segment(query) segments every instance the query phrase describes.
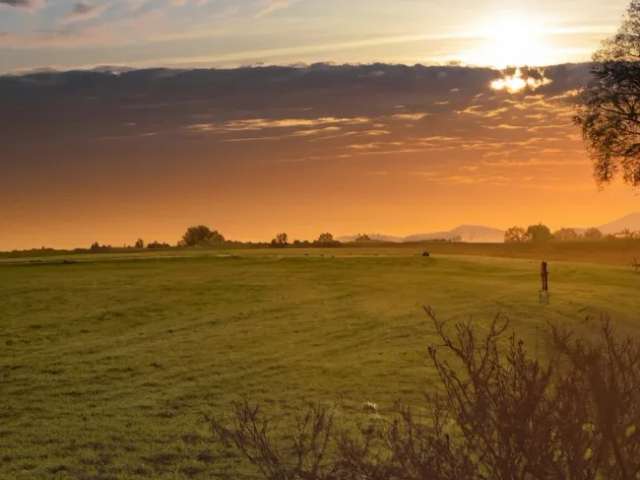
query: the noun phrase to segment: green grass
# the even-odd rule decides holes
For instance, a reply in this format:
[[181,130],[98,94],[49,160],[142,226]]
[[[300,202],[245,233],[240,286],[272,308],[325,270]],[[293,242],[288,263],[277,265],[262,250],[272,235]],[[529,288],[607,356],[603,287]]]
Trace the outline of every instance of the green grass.
[[436,380],[424,357],[434,331],[420,308],[430,304],[443,319],[460,320],[472,318],[480,328],[498,312],[510,316],[514,330],[527,339],[532,349],[543,349],[545,323],[549,321],[581,328],[585,317],[608,313],[623,330],[635,329],[640,305],[640,277],[624,266],[555,262],[551,264],[551,304],[542,306],[538,300],[539,260],[437,255],[422,259],[417,248],[362,249],[213,252],[77,256],[72,264],[61,264],[50,258],[35,264],[32,259],[0,263],[0,479],[116,479],[237,478],[238,460],[211,446],[204,415],[225,413],[232,401],[246,395],[262,401],[276,415],[295,415],[306,401],[339,402],[343,411],[360,411],[367,400],[385,407],[399,399],[414,404]]
[[[499,243],[484,244],[480,243],[462,243],[434,242],[391,244],[348,244],[343,248],[336,249],[341,256],[350,255],[395,255],[406,256],[427,250],[433,253],[448,255],[462,255],[533,259],[537,260],[544,259],[558,261],[572,261],[630,266],[634,258],[640,260],[640,240],[614,240],[590,241],[577,241],[573,242],[555,241],[536,243],[515,243],[511,244]],[[114,254],[83,254],[82,258],[113,258],[189,256],[202,256],[207,251],[175,248],[158,251],[139,251],[127,249],[116,249]],[[50,250],[31,250],[15,252],[0,252],[0,263],[15,262],[30,260],[38,260],[45,261],[62,255],[73,256],[74,252]],[[264,255],[264,250],[257,250],[253,247],[245,245],[236,247],[235,253],[239,252],[243,255]],[[303,250],[295,248],[277,251],[279,255],[300,255]]]

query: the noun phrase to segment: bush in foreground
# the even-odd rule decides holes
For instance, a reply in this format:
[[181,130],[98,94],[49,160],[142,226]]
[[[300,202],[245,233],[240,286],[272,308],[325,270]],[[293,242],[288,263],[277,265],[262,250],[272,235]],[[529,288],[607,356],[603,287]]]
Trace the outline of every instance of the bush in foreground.
[[356,429],[335,425],[332,409],[313,405],[299,420],[296,429],[281,438],[258,406],[246,401],[235,404],[231,425],[216,418],[210,421],[217,440],[238,450],[267,480],[552,480],[640,479],[640,341],[633,339],[617,339],[608,321],[604,323],[595,341],[576,339],[569,333],[550,326],[554,355],[547,365],[531,357],[515,335],[507,336],[507,322],[498,317],[493,321],[487,334],[480,337],[470,324],[457,324],[452,332],[427,309],[441,341],[441,345],[429,347],[429,357],[441,380],[442,390],[425,398],[427,415],[415,415],[412,409],[399,407],[389,416]]

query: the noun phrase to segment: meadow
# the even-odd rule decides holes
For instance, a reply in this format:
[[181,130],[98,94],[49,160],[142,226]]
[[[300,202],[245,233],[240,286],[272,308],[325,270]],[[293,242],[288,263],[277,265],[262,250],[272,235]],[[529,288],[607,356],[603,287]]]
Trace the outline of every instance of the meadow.
[[[434,340],[433,329],[421,308],[429,304],[443,320],[471,321],[480,329],[498,313],[505,315],[532,351],[544,355],[548,321],[586,331],[606,313],[623,332],[638,329],[640,276],[629,267],[638,243],[603,243],[565,250],[561,248],[455,245],[430,245],[431,258],[422,257],[423,246],[365,248],[163,252],[130,254],[60,256],[0,260],[0,479],[121,479],[240,478],[249,472],[237,457],[213,444],[205,416],[228,413],[231,402],[245,396],[259,401],[285,425],[308,401],[336,405],[340,415],[361,412],[366,401],[378,404],[382,413],[396,401],[419,405],[424,389],[435,388],[436,378],[426,359],[426,348]],[[539,264],[542,257],[551,260],[551,295],[549,304],[539,303]]]

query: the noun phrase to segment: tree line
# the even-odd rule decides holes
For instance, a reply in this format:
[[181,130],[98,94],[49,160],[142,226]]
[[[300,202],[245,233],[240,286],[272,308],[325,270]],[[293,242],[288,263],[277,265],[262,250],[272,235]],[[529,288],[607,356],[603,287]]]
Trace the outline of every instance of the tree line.
[[505,233],[504,243],[537,243],[553,241],[562,241],[567,242],[584,240],[585,241],[594,241],[624,239],[631,240],[640,240],[640,231],[633,231],[626,229],[616,234],[605,235],[598,228],[589,228],[583,231],[570,228],[563,228],[554,232],[547,226],[543,224],[537,224],[525,228],[518,226],[511,227]]
[[[347,244],[365,245],[370,244],[380,244],[385,242],[376,240],[365,234],[359,234],[352,241],[344,243],[336,239],[333,234],[326,232],[322,233],[314,240],[291,240],[286,232],[278,233],[270,242],[245,242],[227,239],[221,232],[204,225],[189,227],[178,242],[172,245],[168,243],[156,241],[145,243],[143,239],[139,239],[132,245],[117,247],[110,245],[105,245],[95,242],[90,246],[89,251],[94,253],[115,252],[126,250],[153,250],[178,248],[299,248],[320,247],[324,248],[337,247]],[[543,224],[536,224],[526,228],[515,226],[508,229],[505,233],[504,239],[505,243],[539,243],[553,241],[594,241],[624,239],[640,240],[640,231],[625,230],[615,235],[606,235],[596,228],[591,228],[581,231],[569,228],[563,228],[554,232],[547,226]],[[449,242],[455,243],[463,241],[460,237],[453,239],[437,239],[429,240],[430,243]]]
[[334,238],[333,234],[327,232],[319,234],[318,238],[312,241],[304,240],[295,240],[291,243],[287,233],[283,232],[278,234],[269,242],[240,242],[227,240],[221,233],[206,226],[201,225],[188,228],[178,245],[182,247],[212,247],[230,245],[236,245],[259,246],[275,248],[285,248],[291,246],[297,247],[310,246],[317,246],[328,247],[339,246],[341,243]]
[[[137,239],[134,244],[119,247],[95,242],[90,246],[88,250],[95,253],[126,250],[140,250],[147,249],[152,250],[178,248],[210,248],[235,247],[261,248],[313,247],[337,247],[343,244],[334,238],[333,234],[328,232],[322,233],[314,241],[304,240],[296,240],[290,241],[288,234],[283,232],[278,234],[269,242],[245,242],[227,239],[222,233],[205,225],[196,225],[188,228],[177,243],[171,244],[164,242],[154,241],[148,244],[142,239]],[[367,236],[359,236],[355,242],[369,241]]]
[[[224,247],[231,248],[290,248],[321,247],[325,248],[342,246],[342,242],[336,239],[332,233],[328,232],[321,233],[315,240],[291,240],[286,232],[278,233],[270,242],[245,242],[227,239],[222,233],[205,225],[190,226],[178,242],[172,245],[168,243],[155,241],[147,244],[143,239],[139,239],[132,245],[125,245],[120,247],[94,242],[88,250],[95,253],[126,250],[187,248],[220,248]],[[371,238],[365,234],[358,234],[353,241],[348,243],[362,244],[385,243]]]

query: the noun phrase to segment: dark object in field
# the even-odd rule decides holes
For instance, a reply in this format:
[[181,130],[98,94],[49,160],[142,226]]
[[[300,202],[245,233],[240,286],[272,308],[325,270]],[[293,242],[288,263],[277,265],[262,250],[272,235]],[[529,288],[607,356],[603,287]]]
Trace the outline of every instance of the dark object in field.
[[541,267],[541,282],[542,284],[540,292],[540,303],[548,303],[549,299],[549,279],[548,262],[542,262]]
[[549,291],[549,287],[548,278],[549,277],[548,266],[547,262],[542,262],[541,267],[542,292],[547,292]]
[[18,265],[31,266],[55,266],[74,265],[80,263],[75,260],[66,259],[60,260],[56,259],[50,260],[34,259],[29,261],[25,263],[18,263]]
[[428,251],[424,251],[422,255],[424,257],[429,257],[431,256],[429,252]]
[[640,263],[637,258],[634,258],[633,261],[632,265],[631,265],[636,273],[640,273]]

